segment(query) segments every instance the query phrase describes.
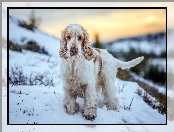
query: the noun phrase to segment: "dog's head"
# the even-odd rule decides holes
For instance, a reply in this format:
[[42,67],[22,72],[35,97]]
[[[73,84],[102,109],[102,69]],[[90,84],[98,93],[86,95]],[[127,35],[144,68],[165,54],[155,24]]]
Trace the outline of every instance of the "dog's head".
[[95,56],[95,54],[89,41],[89,36],[87,32],[81,25],[77,24],[71,24],[65,28],[61,33],[61,40],[60,44],[61,44],[59,53],[60,57],[65,59],[70,58],[76,58],[84,56],[84,57],[86,60],[90,60],[94,58]]

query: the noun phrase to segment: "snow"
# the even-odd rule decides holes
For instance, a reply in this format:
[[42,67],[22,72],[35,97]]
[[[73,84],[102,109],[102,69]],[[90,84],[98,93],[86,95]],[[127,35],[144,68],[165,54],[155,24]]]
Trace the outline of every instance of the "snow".
[[166,93],[166,87],[157,85],[148,80],[145,79],[141,77],[136,75],[136,74],[131,72],[131,74],[134,78],[143,82],[144,82],[152,87],[156,88],[158,91],[158,92],[162,93]]
[[[9,64],[10,62],[9,68],[12,64],[12,66],[19,65],[17,66],[22,66],[23,70],[25,71],[25,75],[29,75],[28,76],[32,73],[38,73],[38,71],[41,73],[45,72],[45,67],[48,67],[47,72],[48,70],[50,74],[55,75],[58,71],[59,70],[58,67],[54,67],[54,69],[51,67],[59,65],[58,64],[58,59],[60,59],[53,56],[50,56],[52,57],[42,54],[41,56],[39,53],[35,53],[30,51],[23,50],[22,53],[14,51],[9,50],[9,57],[13,59],[10,59]],[[21,61],[15,61],[17,60],[13,58],[16,58],[17,55],[17,58]],[[56,78],[55,76],[52,77]],[[32,70],[27,70],[30,69]],[[48,62],[50,63],[47,63]],[[53,70],[55,71],[52,71]]]
[[[24,124],[29,123],[34,124],[34,122],[39,124],[42,123],[67,123],[84,124],[88,123],[93,124],[102,123],[118,123],[116,124],[133,123],[141,124],[146,123],[158,123],[165,124],[166,116],[160,114],[145,103],[140,96],[137,95],[136,92],[138,85],[132,82],[127,82],[122,92],[119,93],[119,87],[117,87],[118,90],[117,95],[119,99],[120,103],[120,108],[119,112],[108,110],[106,108],[102,102],[102,97],[99,93],[98,115],[95,121],[87,121],[82,117],[80,112],[74,115],[70,115],[66,114],[63,108],[62,103],[62,94],[63,94],[60,80],[59,79],[59,73],[57,68],[59,63],[59,59],[57,54],[57,50],[59,47],[59,40],[38,31],[31,33],[27,31],[17,28],[27,36],[27,39],[35,39],[40,45],[45,47],[52,56],[50,57],[36,53],[28,51],[23,51],[21,53],[10,51],[10,65],[15,66],[13,65],[17,64],[23,67],[23,70],[26,76],[29,76],[31,72],[43,73],[48,70],[50,73],[57,72],[53,75],[56,86],[55,87],[39,85],[29,86],[9,86],[10,94],[9,92],[10,100],[10,114],[9,112],[10,119],[10,123],[22,123]],[[7,125],[7,88],[4,84],[2,87],[2,131],[9,132],[29,131],[34,132],[46,132],[51,130],[52,132],[63,131],[69,132],[76,131],[90,132],[94,131],[97,132],[108,131],[115,132],[115,130],[122,132],[126,132],[130,131],[137,132],[156,132],[160,131],[167,132],[172,132],[174,129],[174,121],[167,121],[167,125],[123,125],[114,125],[110,126],[106,125],[99,125],[93,128],[90,128],[83,125],[79,126],[70,125],[66,126],[60,125],[45,125],[39,126],[25,125]],[[7,56],[6,49],[2,48],[2,79],[4,79],[6,75],[6,68]],[[134,100],[130,110],[124,110],[123,106],[123,102],[127,107],[130,103],[133,96]],[[117,79],[115,81],[115,85],[121,87],[126,82]],[[20,42],[22,35],[19,31],[20,37],[15,38],[12,34],[11,36],[14,41]],[[3,36],[2,34],[3,39],[6,39],[6,28],[2,28]],[[82,109],[83,104],[83,100],[79,98],[78,101]],[[53,48],[45,42],[53,42]],[[2,15],[3,21],[5,21],[6,17],[5,15]],[[45,41],[42,40],[45,38]],[[15,29],[15,27],[11,29]],[[21,92],[21,94],[17,94]]]
[[23,28],[18,25],[20,21],[12,17],[9,20],[9,31],[10,29],[9,36],[9,40],[20,45],[24,45],[25,44],[29,41],[31,40],[36,42],[40,47],[45,49],[50,55],[54,56],[58,56],[58,50],[54,50],[56,49],[59,49],[60,44],[60,40],[56,38],[53,36],[51,36],[38,30],[39,29],[34,29],[34,31],[28,30],[24,28]]
[[[118,97],[120,102],[119,106],[120,108],[119,112],[108,110],[103,103],[103,95],[99,94],[98,114],[97,119],[91,122],[83,118],[80,112],[74,115],[70,115],[66,114],[62,103],[63,101],[63,91],[58,70],[58,62],[59,58],[55,59],[53,58],[49,59],[54,61],[48,61],[48,56],[36,53],[30,51],[26,51],[22,53],[15,52],[10,50],[10,56],[9,67],[12,67],[16,65],[21,66],[25,75],[29,77],[31,72],[42,73],[49,71],[54,79],[55,87],[45,87],[44,85],[26,86],[13,86],[9,85],[9,110],[10,124],[28,124],[26,123],[32,124],[36,123],[41,124],[89,124],[148,124],[166,124],[166,115],[159,114],[158,111],[151,108],[144,102],[142,98],[138,96],[136,92],[138,87],[137,83],[131,82],[127,82],[116,79],[115,84],[118,92],[116,93]],[[134,98],[132,105],[130,110],[125,110],[123,105],[128,106],[131,102],[132,98]],[[77,101],[80,105],[80,111],[82,111],[83,105],[83,99],[79,98]],[[50,66],[56,60],[56,64],[51,69]],[[125,83],[126,83],[125,87],[124,87],[122,92],[119,92],[122,88]],[[143,115],[140,113],[144,113]],[[10,72],[11,75],[11,69]]]
[[161,52],[166,51],[166,45],[163,44],[163,43],[156,45],[158,44],[147,42],[149,41],[141,41],[135,42],[137,41],[124,40],[126,41],[118,42],[114,42],[110,48],[111,51],[115,51],[128,52],[132,49],[134,49],[138,52],[140,51],[144,53],[153,53],[157,55],[161,54]]
[[153,65],[154,66],[155,66],[161,71],[167,72],[166,71],[166,59],[158,58],[154,59],[149,59],[149,63]]

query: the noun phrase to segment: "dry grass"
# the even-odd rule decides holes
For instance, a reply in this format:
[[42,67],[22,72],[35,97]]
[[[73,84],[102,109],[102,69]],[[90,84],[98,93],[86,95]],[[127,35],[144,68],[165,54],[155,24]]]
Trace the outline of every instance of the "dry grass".
[[[158,109],[159,113],[164,114],[168,113],[167,112],[167,105],[166,94],[160,93],[156,88],[151,86],[144,82],[134,78],[129,72],[128,70],[120,70],[119,68],[118,72],[117,77],[123,80],[137,82],[138,85],[145,90],[145,93],[142,93],[141,89],[138,88],[137,90],[137,94],[141,96],[146,103],[154,109]],[[149,97],[151,96],[155,98],[159,103],[159,105],[154,104],[156,103]],[[146,96],[149,94],[150,96]],[[121,90],[120,91],[121,93]]]
[[142,89],[140,88],[137,89],[137,93],[140,97],[142,94]]
[[[149,86],[149,85],[144,83],[144,82],[137,80],[133,80],[137,82],[139,86],[145,90],[145,92],[142,96],[144,101],[150,106],[154,109],[158,109],[158,112],[162,114],[166,114],[167,112],[167,105],[166,98],[166,94],[165,94],[158,92],[158,90],[153,87]],[[155,98],[155,100],[159,102],[159,105],[156,106],[154,103],[154,101],[150,98],[149,98],[147,94],[148,94],[153,97]],[[139,90],[137,91],[138,95],[140,95],[143,93],[141,92],[143,91]]]
[[45,71],[44,73],[31,72],[30,76],[28,76],[24,75],[24,73],[22,67],[23,66],[14,65],[16,66],[11,67],[9,73],[10,73],[9,76],[9,83],[13,85],[11,86],[16,85],[31,85],[29,86],[36,85],[52,86],[55,86],[54,82],[53,84],[54,80],[54,79],[52,75],[49,71]]
[[121,70],[119,67],[117,74],[117,76],[119,79],[127,81],[131,79],[132,77],[128,70]]
[[138,88],[136,92],[139,96],[143,98],[143,99],[151,108],[156,109],[157,109],[159,113],[164,114],[166,114],[166,106],[165,106],[161,103],[159,101],[159,104],[155,98],[155,101],[152,97],[154,96],[152,96],[144,90],[142,88]]

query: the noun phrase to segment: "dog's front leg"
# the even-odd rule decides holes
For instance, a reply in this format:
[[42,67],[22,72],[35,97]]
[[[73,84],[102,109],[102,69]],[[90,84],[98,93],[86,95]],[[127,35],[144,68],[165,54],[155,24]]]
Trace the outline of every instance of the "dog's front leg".
[[84,107],[83,114],[84,118],[89,119],[87,120],[92,120],[96,118],[97,116],[97,100],[96,93],[95,84],[91,84],[91,83],[92,82],[88,83],[88,86],[87,84],[85,88],[84,103]]
[[64,106],[66,110],[66,113],[72,115],[73,115],[78,112],[79,108],[78,102],[77,104],[76,101],[77,96],[76,95],[72,93],[70,89],[66,87],[65,89],[64,87],[64,101],[63,99],[64,103]]

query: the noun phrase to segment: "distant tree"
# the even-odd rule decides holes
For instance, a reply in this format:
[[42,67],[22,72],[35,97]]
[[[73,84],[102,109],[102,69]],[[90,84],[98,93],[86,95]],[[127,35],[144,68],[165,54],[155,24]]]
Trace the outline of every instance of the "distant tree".
[[96,48],[100,48],[101,50],[102,46],[99,40],[98,34],[96,34],[96,42],[94,44],[95,49]]
[[20,26],[29,30],[33,31],[34,28],[38,28],[39,25],[41,21],[41,18],[36,16],[35,13],[35,11],[33,10],[31,10],[30,15],[28,17],[28,22],[23,21],[19,21],[19,26]]
[[28,26],[29,25],[31,29],[36,28],[38,27],[41,21],[41,18],[36,16],[35,13],[35,11],[33,10],[31,10],[28,20],[29,22]]

